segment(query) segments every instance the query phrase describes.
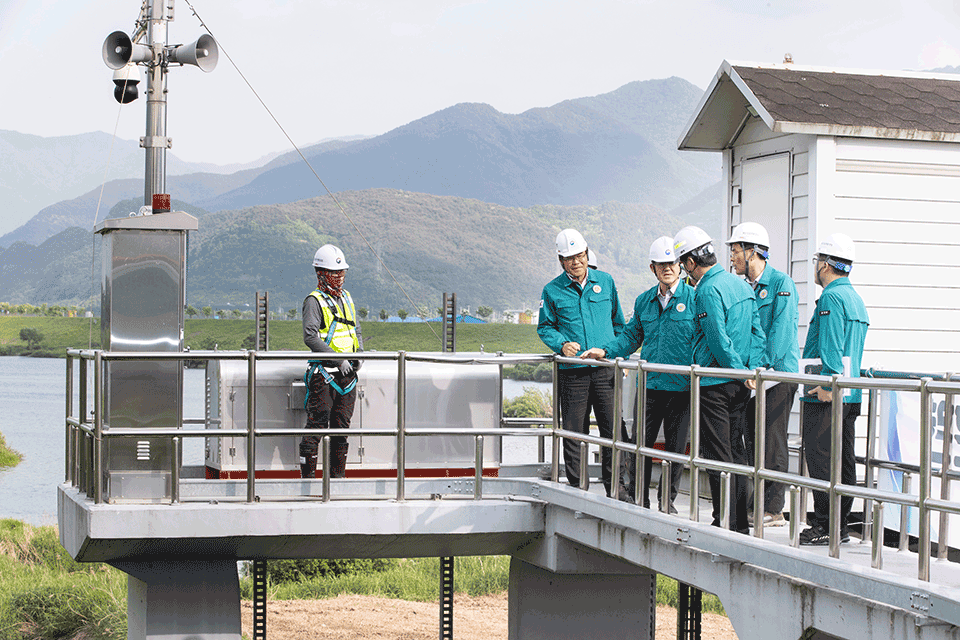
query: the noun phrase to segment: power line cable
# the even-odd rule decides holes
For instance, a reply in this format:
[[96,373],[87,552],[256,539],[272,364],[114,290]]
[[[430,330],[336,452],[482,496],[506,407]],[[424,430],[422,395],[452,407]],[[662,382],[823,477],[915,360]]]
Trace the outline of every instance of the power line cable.
[[[203,29],[216,40],[219,49],[230,62],[242,79],[301,158],[353,228],[363,241],[379,263],[386,271],[404,296],[416,311],[420,309],[399,282],[395,276],[342,205],[334,193],[330,190],[304,155],[299,147],[290,136],[262,98],[243,73],[223,46],[203,20],[189,0],[184,0]],[[426,323],[438,341],[442,341],[435,328]]]

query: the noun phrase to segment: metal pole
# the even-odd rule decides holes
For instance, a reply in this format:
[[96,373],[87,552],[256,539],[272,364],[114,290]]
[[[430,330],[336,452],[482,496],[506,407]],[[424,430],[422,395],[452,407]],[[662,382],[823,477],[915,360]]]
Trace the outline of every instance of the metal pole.
[[67,420],[65,420],[65,455],[64,482],[71,482],[72,478],[72,462],[74,454],[72,447],[72,428],[68,421],[73,412],[73,357],[67,354],[66,361],[66,392],[65,415]]
[[841,497],[837,490],[837,485],[842,484],[842,448],[843,444],[842,427],[843,408],[842,393],[838,386],[839,375],[833,374],[831,382],[833,397],[832,403],[830,476],[829,495],[829,555],[834,558],[839,558],[839,553],[841,522]]
[[172,448],[171,488],[171,504],[178,504],[180,501],[180,467],[181,441],[179,437],[173,437],[171,442]]
[[790,486],[790,512],[789,535],[791,546],[795,548],[799,547],[799,534],[801,518],[799,513],[802,502],[802,491],[800,487],[794,486]]
[[931,486],[932,448],[931,396],[927,388],[932,378],[926,377],[921,379],[920,396],[920,483],[918,488],[919,502],[918,525],[918,547],[919,563],[918,580],[929,581],[931,544],[930,535],[930,514],[926,502],[930,495]]
[[[87,423],[88,415],[88,381],[89,361],[84,358],[79,358],[79,412],[78,417],[81,424]],[[81,476],[82,464],[86,451],[86,447],[81,444],[87,439],[84,431],[77,429],[75,435],[75,449],[76,454],[73,466],[74,486],[82,486],[84,480]],[[87,487],[84,487],[84,492],[87,493]]]
[[330,439],[330,435],[325,435],[322,439],[321,444],[322,466],[322,502],[329,502],[330,498],[331,488]]
[[559,387],[559,364],[554,357],[553,364],[553,379],[552,383],[553,389],[553,429],[551,459],[551,480],[554,482],[559,482],[559,466],[561,439],[557,433],[560,427],[560,410]]
[[[898,551],[903,551],[907,549],[909,545],[909,534],[908,529],[909,507],[906,505],[900,505],[900,522],[898,546]],[[902,483],[901,492],[906,495],[911,494],[912,475],[907,472],[902,472],[901,483]]]
[[[954,412],[954,394],[945,394],[943,439],[940,478],[941,486],[941,499],[949,502],[951,493],[951,483],[947,473],[951,465],[953,436],[952,427]],[[941,560],[946,560],[948,556],[949,524],[949,514],[942,510],[939,515],[937,558]],[[953,372],[948,372],[944,379],[949,382],[953,380]]]
[[256,352],[252,351],[247,354],[248,373],[247,388],[247,427],[248,431],[246,444],[247,458],[247,502],[252,503],[256,501],[255,487],[256,437],[255,433],[256,421]]
[[729,530],[730,520],[730,512],[731,490],[730,473],[723,470],[720,474],[720,510],[721,518],[720,525],[722,529]]
[[588,443],[584,441],[579,441],[579,458],[580,462],[579,469],[579,488],[585,491],[589,489],[589,447]]
[[660,501],[659,508],[662,513],[670,513],[669,507],[670,505],[670,496],[672,491],[671,482],[672,484],[671,463],[665,460],[661,460],[660,483]]
[[613,394],[614,399],[612,432],[611,437],[612,442],[611,463],[610,497],[615,500],[619,499],[619,489],[621,482],[620,463],[620,452],[617,446],[621,430],[622,418],[622,383],[621,366],[622,358],[615,358],[613,371],[614,375]]
[[884,504],[877,500],[873,505],[872,514],[874,523],[881,523],[881,526],[875,526],[871,532],[871,541],[872,545],[871,552],[871,566],[875,569],[882,569],[883,526],[882,525]]
[[759,471],[765,468],[765,444],[766,428],[765,417],[766,413],[765,402],[765,392],[760,369],[756,369],[754,379],[756,388],[755,393],[755,407],[754,454],[753,494],[754,536],[763,538],[763,530],[765,483]]
[[150,23],[147,29],[147,44],[153,49],[153,60],[147,66],[147,102],[145,135],[141,142],[146,151],[145,158],[144,204],[151,207],[153,195],[159,193],[165,193],[165,153],[169,142],[166,136],[166,67],[163,61],[163,50],[167,42],[168,25],[166,12],[167,2],[160,0],[152,0]]
[[94,431],[93,454],[93,469],[94,503],[99,504],[104,502],[103,489],[103,471],[101,467],[103,460],[103,410],[104,404],[102,352],[98,350],[95,355],[94,364]]
[[640,447],[645,446],[646,430],[645,424],[646,414],[647,372],[644,367],[647,362],[641,361],[639,365],[638,374],[637,405],[635,409],[635,435],[634,482],[635,503],[641,506],[645,504],[647,497],[644,493],[644,487],[643,482],[645,467],[648,462],[640,452]]
[[[876,489],[875,468],[874,462],[876,451],[876,428],[877,418],[876,414],[878,394],[876,389],[870,389],[868,395],[866,457],[865,461],[864,482],[866,489]],[[863,540],[874,538],[872,534],[874,522],[873,516],[872,499],[864,499],[864,523]],[[882,520],[879,525],[882,530],[883,526]]]
[[694,461],[699,456],[700,430],[700,381],[697,373],[698,365],[691,365],[691,409],[690,418],[691,422],[690,439],[690,489],[691,493],[689,518],[695,522],[699,522],[699,470]]
[[482,496],[483,462],[483,451],[484,439],[482,435],[477,435],[475,439],[476,440],[475,457],[475,475],[474,500],[480,500]]
[[396,498],[398,502],[403,502],[405,498],[405,405],[406,382],[405,378],[406,360],[406,351],[398,351],[398,358],[397,415],[397,493]]

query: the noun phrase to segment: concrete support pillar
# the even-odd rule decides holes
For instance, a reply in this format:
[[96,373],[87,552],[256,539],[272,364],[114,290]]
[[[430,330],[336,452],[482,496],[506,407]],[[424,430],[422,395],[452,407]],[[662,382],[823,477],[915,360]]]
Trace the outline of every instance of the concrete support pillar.
[[514,557],[511,561],[508,603],[508,627],[510,640],[554,640],[627,639],[650,640],[654,638],[654,628],[656,582],[655,574],[636,568],[636,573],[557,573],[536,566]]
[[172,561],[112,563],[118,568],[128,574],[128,640],[241,640],[240,593],[236,562],[232,560],[214,560],[210,561]]

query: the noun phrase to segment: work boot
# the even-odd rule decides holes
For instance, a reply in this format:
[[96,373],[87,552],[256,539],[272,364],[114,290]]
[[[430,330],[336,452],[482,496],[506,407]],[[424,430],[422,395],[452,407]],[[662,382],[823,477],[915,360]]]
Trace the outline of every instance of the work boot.
[[301,455],[300,460],[301,479],[316,478],[317,459],[317,455],[307,455],[305,456]]
[[344,478],[349,445],[347,443],[333,445],[331,453],[330,472],[330,478]]

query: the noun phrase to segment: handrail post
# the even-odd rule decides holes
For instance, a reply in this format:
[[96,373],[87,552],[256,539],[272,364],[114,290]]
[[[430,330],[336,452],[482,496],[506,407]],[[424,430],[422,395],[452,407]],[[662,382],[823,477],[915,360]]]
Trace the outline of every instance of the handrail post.
[[759,472],[765,468],[766,404],[764,384],[761,374],[761,369],[757,368],[754,373],[755,391],[754,449],[753,497],[754,536],[763,538],[763,521],[765,510],[765,483]]
[[250,351],[247,355],[248,370],[247,391],[247,454],[247,503],[253,503],[256,499],[255,487],[256,457],[256,383],[256,351]]
[[322,474],[322,502],[329,502],[331,497],[331,473],[330,444],[331,436],[325,434],[321,441],[321,446],[322,466],[321,470]]
[[613,387],[614,404],[613,409],[613,421],[611,437],[611,478],[610,497],[617,501],[620,497],[619,490],[621,482],[620,452],[617,446],[620,440],[622,417],[622,383],[621,366],[622,358],[617,357],[614,361],[613,372],[614,376]]
[[72,447],[72,428],[69,422],[69,418],[72,417],[73,409],[73,386],[74,382],[73,369],[73,356],[68,354],[66,357],[66,379],[65,426],[65,438],[64,483],[72,482],[72,461],[74,454]]
[[841,522],[841,497],[837,490],[837,485],[842,484],[842,452],[843,446],[842,425],[843,411],[842,392],[838,385],[839,375],[833,373],[831,383],[832,392],[831,446],[829,492],[829,555],[834,558],[839,558],[839,553]]
[[730,473],[723,470],[720,474],[720,527],[724,530],[729,530],[730,526],[731,481]]
[[[954,394],[945,394],[944,414],[943,439],[940,478],[941,478],[941,499],[949,502],[951,493],[951,481],[948,476],[952,454],[952,426],[954,414]],[[949,514],[945,511],[939,512],[938,543],[937,557],[941,560],[946,560],[948,556],[949,522]],[[953,381],[954,373],[948,372],[945,377],[946,382]]]
[[[909,515],[909,507],[906,505],[900,505],[900,523],[898,547],[898,551],[905,551],[909,545],[909,533],[908,529]],[[906,495],[911,494],[912,475],[908,472],[901,472],[901,492]]]
[[931,546],[930,535],[930,514],[926,502],[930,495],[931,483],[932,450],[931,423],[931,396],[927,388],[932,379],[925,377],[921,379],[920,394],[920,481],[918,489],[919,499],[918,528],[918,549],[919,561],[918,580],[929,581],[930,555]]
[[181,446],[181,441],[180,437],[174,436],[171,440],[172,456],[171,479],[171,504],[174,505],[180,503],[180,468]]
[[[88,375],[89,363],[87,359],[80,357],[79,362],[79,423],[84,425],[87,421],[88,411]],[[80,487],[85,493],[89,490],[87,486],[80,486],[83,481],[82,466],[87,447],[81,444],[86,440],[85,432],[78,428],[75,433],[75,445],[74,450],[76,454],[73,467],[74,486]]]
[[560,426],[560,407],[559,384],[559,364],[554,355],[553,362],[553,380],[552,384],[553,388],[553,429],[551,459],[551,480],[554,482],[559,482],[559,463],[560,457],[561,439],[558,433]]
[[789,490],[790,496],[790,516],[789,531],[790,545],[795,548],[799,547],[800,517],[800,511],[802,500],[802,491],[800,487],[796,486],[791,486]]
[[689,518],[695,522],[699,522],[699,469],[694,460],[699,457],[700,439],[700,380],[697,365],[691,365],[690,404],[691,402],[690,425],[690,490],[691,494]]
[[103,415],[104,403],[102,350],[95,353],[94,364],[94,431],[93,454],[93,467],[91,471],[93,475],[94,499],[95,504],[102,504],[104,500],[103,493],[103,469],[101,468],[103,461]]
[[406,428],[405,421],[406,367],[406,351],[399,351],[398,355],[397,414],[397,489],[396,500],[402,503],[405,499],[405,432]]
[[874,523],[881,523],[881,526],[875,526],[871,532],[871,566],[875,569],[882,569],[883,528],[882,525],[884,504],[878,500],[874,502],[872,510],[872,518]]
[[[876,481],[874,473],[876,449],[876,432],[877,418],[876,414],[878,397],[876,389],[870,389],[868,393],[867,414],[867,435],[865,457],[864,483],[866,488],[872,490],[876,489]],[[872,539],[872,533],[874,524],[873,515],[873,499],[865,498],[863,502],[864,506],[864,520],[863,540]],[[882,521],[879,526],[882,530]]]
[[579,441],[579,459],[580,463],[579,468],[579,489],[586,491],[589,487],[589,444],[585,441]]
[[476,500],[480,500],[482,496],[483,466],[483,453],[484,439],[483,435],[477,435],[475,438],[476,443],[475,454],[475,475],[474,498]]
[[646,394],[647,380],[646,361],[641,360],[638,367],[637,396],[637,405],[635,409],[635,435],[634,482],[634,496],[636,504],[642,506],[646,503],[647,495],[642,495],[645,490],[643,480],[647,462],[646,458],[640,452],[641,446],[645,446],[646,432]]

